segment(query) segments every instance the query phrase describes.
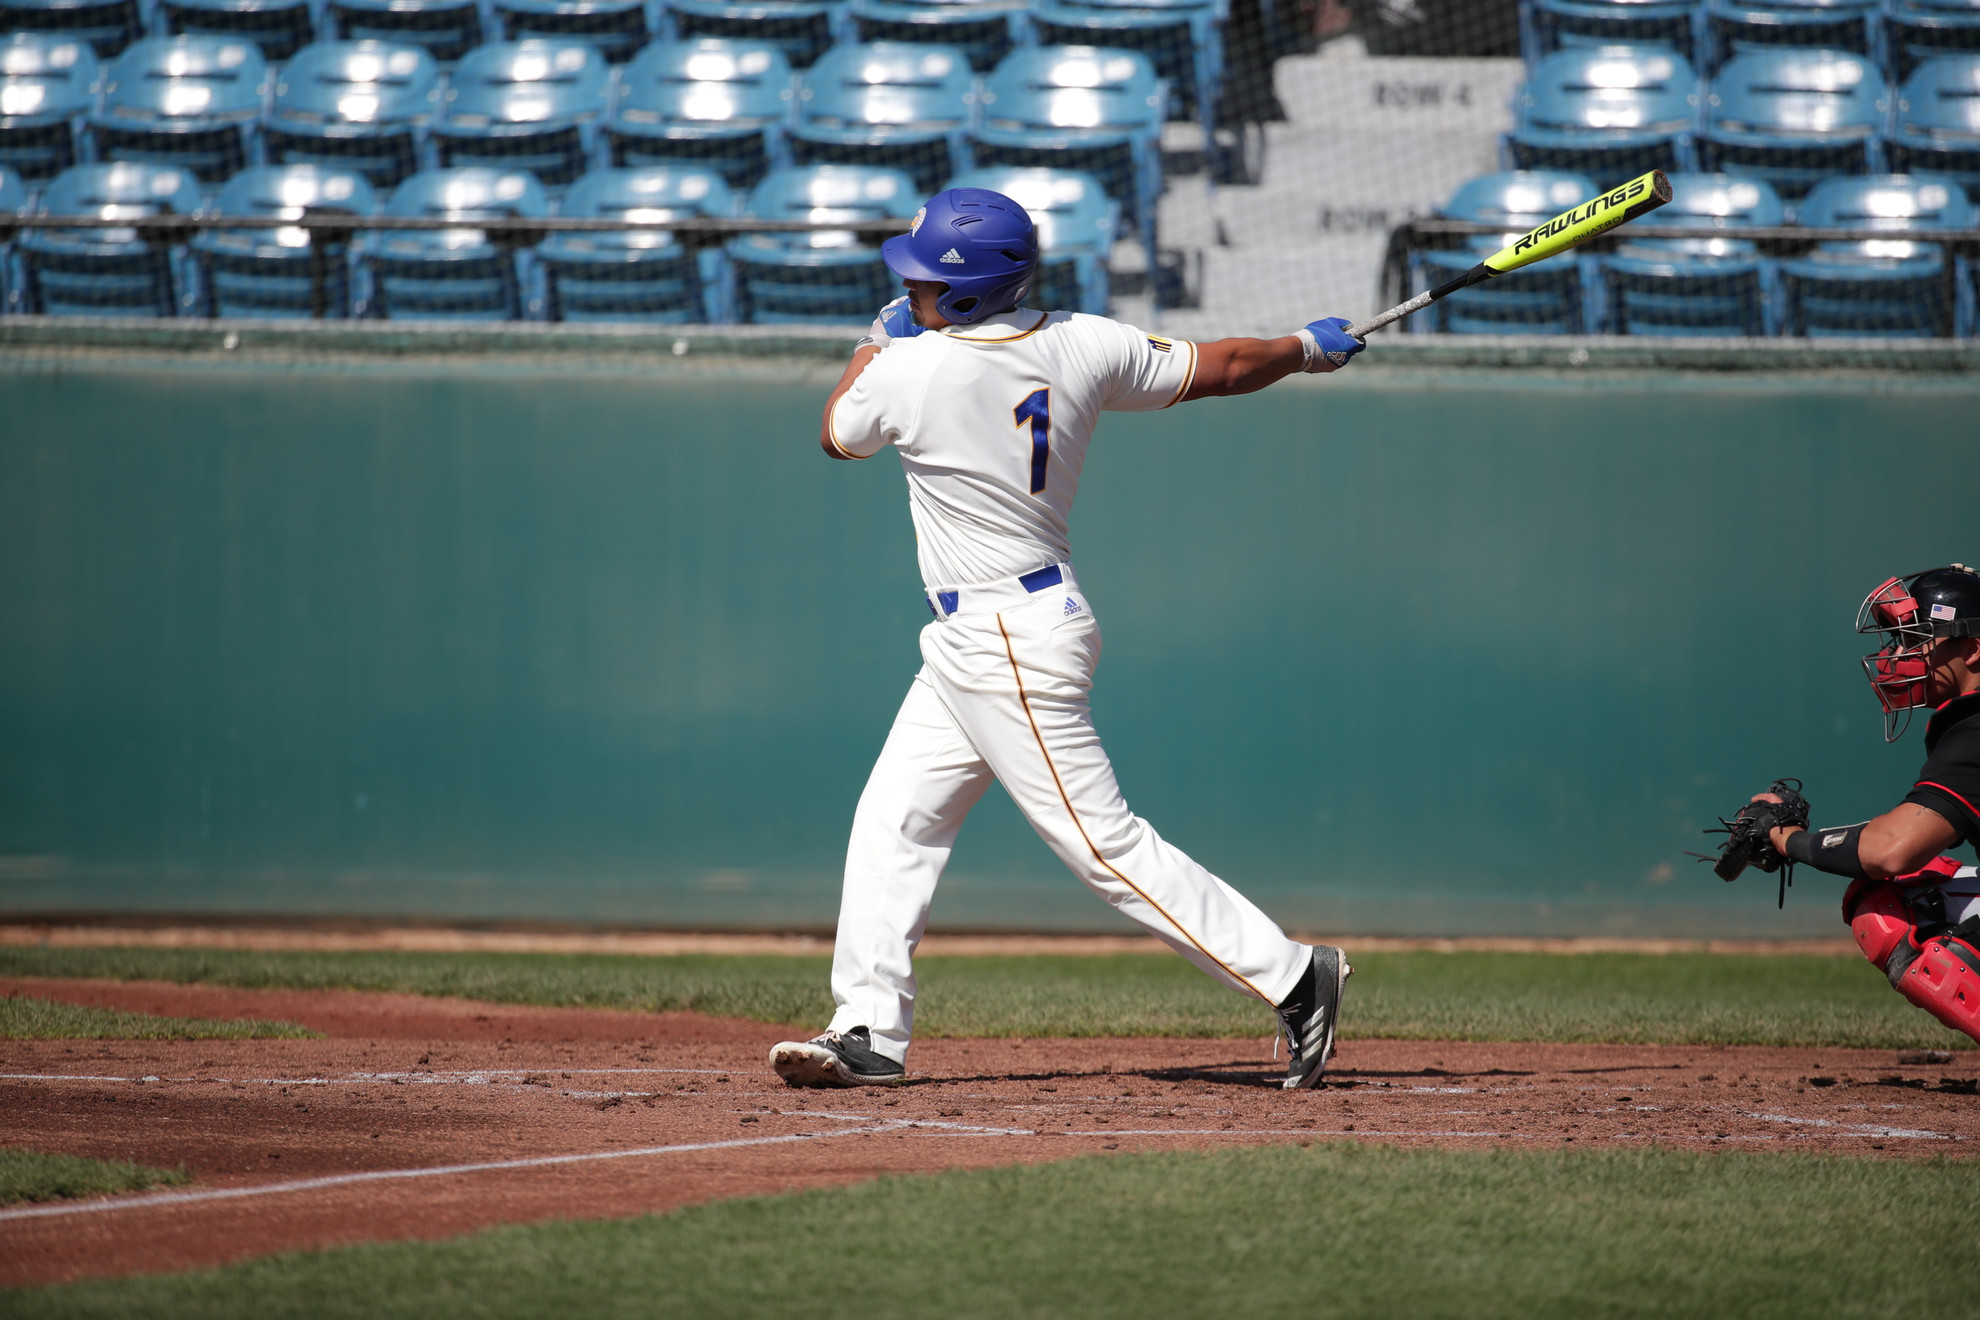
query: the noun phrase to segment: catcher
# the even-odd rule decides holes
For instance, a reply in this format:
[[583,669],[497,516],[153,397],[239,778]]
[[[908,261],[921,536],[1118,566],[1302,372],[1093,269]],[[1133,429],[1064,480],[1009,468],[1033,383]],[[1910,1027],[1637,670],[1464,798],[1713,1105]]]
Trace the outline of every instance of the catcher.
[[1887,580],[1868,595],[1857,616],[1858,634],[1881,634],[1882,646],[1861,662],[1884,712],[1886,742],[1902,737],[1916,709],[1932,708],[1923,739],[1928,758],[1911,790],[1895,808],[1861,824],[1813,829],[1797,781],[1779,781],[1726,824],[1729,837],[1717,870],[1731,880],[1744,862],[1786,874],[1798,863],[1850,879],[1842,910],[1862,951],[1906,999],[1953,1029],[1980,1041],[1980,869],[1944,854],[1964,841],[1980,849],[1980,574],[1957,564]]

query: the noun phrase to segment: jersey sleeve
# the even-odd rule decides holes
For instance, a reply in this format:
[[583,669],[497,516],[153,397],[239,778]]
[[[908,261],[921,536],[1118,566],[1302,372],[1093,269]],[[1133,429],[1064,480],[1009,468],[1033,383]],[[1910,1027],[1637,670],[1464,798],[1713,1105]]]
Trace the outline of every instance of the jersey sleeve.
[[856,459],[872,457],[898,438],[898,425],[890,426],[882,401],[889,392],[885,387],[885,377],[890,373],[881,365],[888,353],[883,349],[865,368],[834,406],[828,420],[828,433],[835,448],[847,457]]
[[1964,719],[1941,738],[1904,801],[1925,807],[1946,818],[1967,842],[1980,842],[1980,715]]
[[1102,409],[1118,411],[1148,411],[1163,409],[1179,401],[1194,379],[1198,352],[1195,343],[1150,334],[1129,325],[1093,318],[1106,328],[1100,335],[1104,378]]

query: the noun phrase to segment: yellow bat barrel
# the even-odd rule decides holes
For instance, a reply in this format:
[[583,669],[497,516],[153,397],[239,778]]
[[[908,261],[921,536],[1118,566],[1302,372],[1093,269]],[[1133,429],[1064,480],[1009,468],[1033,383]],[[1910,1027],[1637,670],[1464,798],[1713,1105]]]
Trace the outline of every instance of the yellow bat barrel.
[[1607,230],[1664,205],[1673,196],[1669,180],[1661,170],[1652,170],[1548,221],[1459,276],[1368,319],[1348,326],[1345,332],[1356,339],[1364,338],[1371,332],[1423,309],[1433,302],[1494,277],[1555,256]]
[[1607,230],[1657,208],[1671,200],[1673,190],[1665,173],[1654,169],[1544,223],[1480,263],[1494,274],[1503,274],[1559,254]]

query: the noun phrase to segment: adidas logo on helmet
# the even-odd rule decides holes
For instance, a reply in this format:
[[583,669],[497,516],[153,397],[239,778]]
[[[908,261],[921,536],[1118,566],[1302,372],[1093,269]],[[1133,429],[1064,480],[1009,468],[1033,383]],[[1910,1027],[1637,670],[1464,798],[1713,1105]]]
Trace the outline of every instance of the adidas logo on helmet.
[[953,246],[938,259],[942,264],[964,264],[965,260]]

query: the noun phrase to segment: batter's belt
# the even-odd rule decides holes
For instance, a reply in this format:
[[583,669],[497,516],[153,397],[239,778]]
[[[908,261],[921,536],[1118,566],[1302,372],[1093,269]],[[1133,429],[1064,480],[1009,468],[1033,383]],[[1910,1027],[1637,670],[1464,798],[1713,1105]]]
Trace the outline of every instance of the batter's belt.
[[1069,564],[1057,563],[1023,574],[986,583],[948,588],[930,588],[924,593],[931,612],[938,621],[960,613],[995,613],[1027,602],[1030,596],[1045,589],[1063,584],[1069,590],[1077,590],[1076,578]]

